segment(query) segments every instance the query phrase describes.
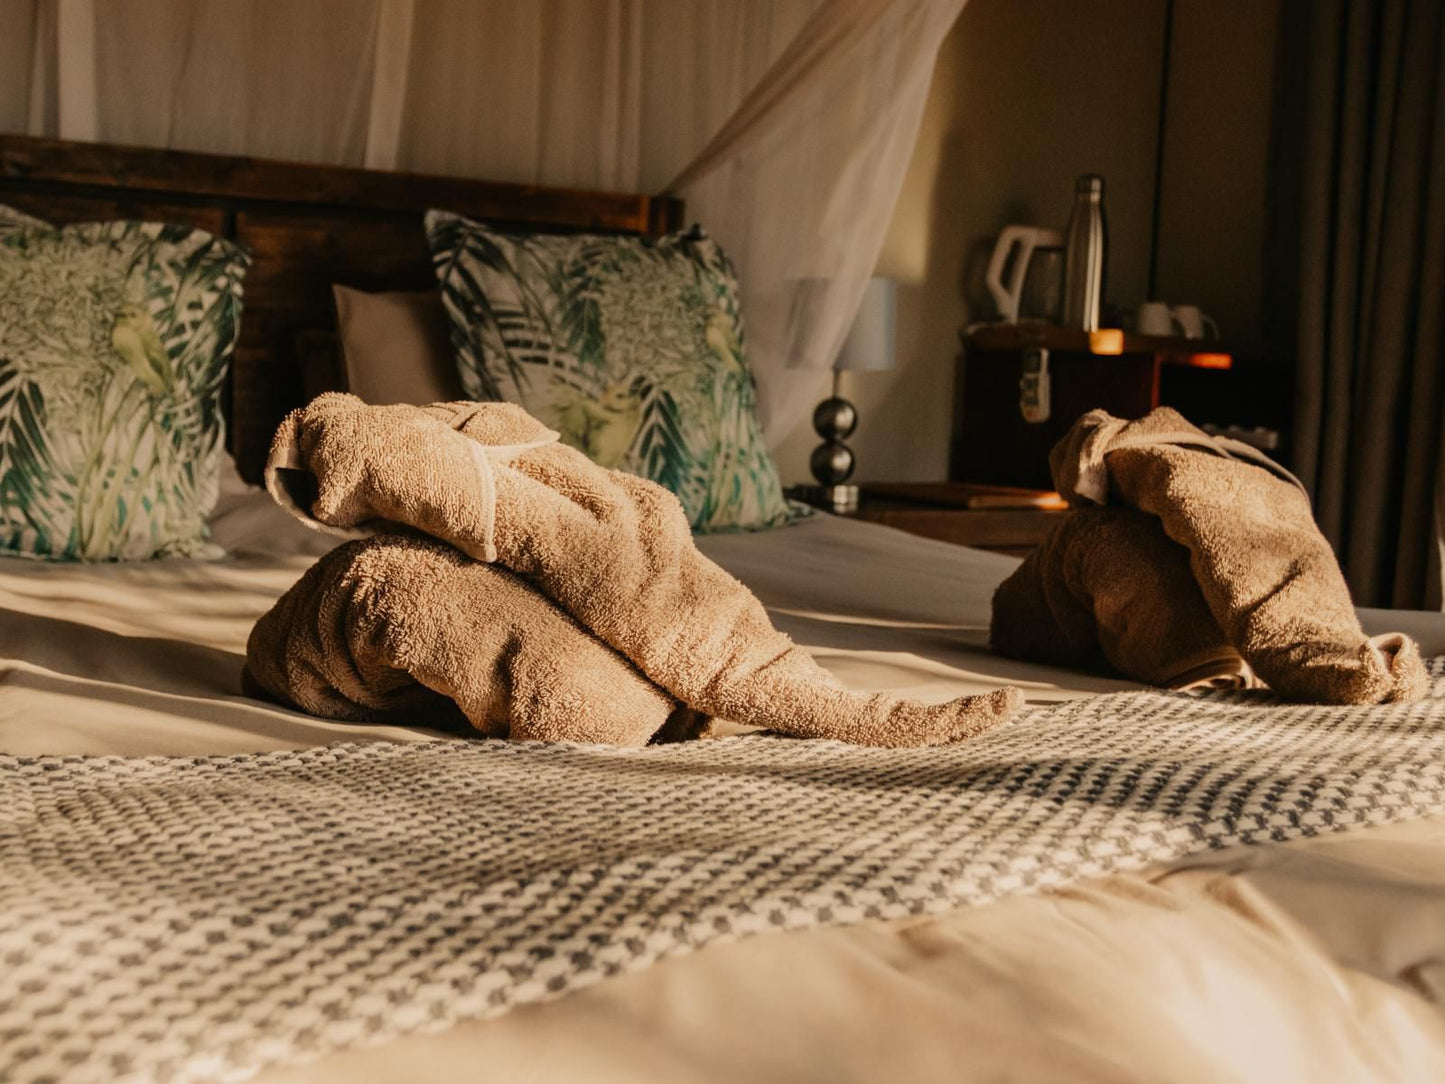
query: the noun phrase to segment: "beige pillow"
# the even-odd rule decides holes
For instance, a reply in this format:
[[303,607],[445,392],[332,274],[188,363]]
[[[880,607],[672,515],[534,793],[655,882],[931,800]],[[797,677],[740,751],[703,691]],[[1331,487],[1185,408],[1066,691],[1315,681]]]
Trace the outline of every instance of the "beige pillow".
[[453,360],[448,319],[438,291],[417,292],[368,293],[339,285],[333,286],[340,347],[349,390],[367,403],[377,405],[401,403],[419,405],[465,398]]

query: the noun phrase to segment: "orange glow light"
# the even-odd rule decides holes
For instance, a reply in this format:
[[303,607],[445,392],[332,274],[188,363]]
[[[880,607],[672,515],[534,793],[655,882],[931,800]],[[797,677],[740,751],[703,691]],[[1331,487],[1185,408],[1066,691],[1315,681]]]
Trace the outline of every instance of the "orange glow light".
[[1102,355],[1119,355],[1123,353],[1124,339],[1122,330],[1116,329],[1101,329],[1089,332],[1089,346],[1092,353]]
[[1190,356],[1189,363],[1192,367],[1227,370],[1232,368],[1232,355],[1224,353],[1198,353]]

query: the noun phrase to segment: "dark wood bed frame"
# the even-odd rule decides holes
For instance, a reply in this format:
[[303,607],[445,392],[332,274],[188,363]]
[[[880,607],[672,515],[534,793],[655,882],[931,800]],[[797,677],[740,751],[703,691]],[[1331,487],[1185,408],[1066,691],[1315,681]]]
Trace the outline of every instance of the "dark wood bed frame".
[[335,365],[298,358],[298,342],[305,332],[335,328],[331,284],[338,283],[366,290],[421,290],[435,285],[421,223],[424,211],[435,206],[498,224],[544,229],[654,234],[678,228],[682,222],[682,202],[669,197],[580,191],[330,166],[0,135],[0,202],[55,223],[123,218],[189,223],[248,246],[254,258],[245,282],[243,318],[228,390],[229,446],[244,477],[257,483],[273,431],[285,413],[321,391],[340,386]]

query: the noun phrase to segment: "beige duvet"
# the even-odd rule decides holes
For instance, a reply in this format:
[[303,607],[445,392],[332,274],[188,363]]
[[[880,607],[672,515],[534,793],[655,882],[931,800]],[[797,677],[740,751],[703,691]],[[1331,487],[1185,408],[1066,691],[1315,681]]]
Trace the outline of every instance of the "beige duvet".
[[[491,1021],[341,1054],[259,1079],[321,1081],[497,1079],[534,1081],[1167,1080],[1445,1081],[1445,822],[1436,820],[1197,857],[1163,868],[930,918],[767,936],[711,948]],[[235,555],[225,561],[73,569],[0,561],[0,751],[11,753],[199,754],[308,746],[358,736],[408,741],[420,732],[323,722],[244,698],[239,687],[240,663],[250,625],[329,543],[293,524],[254,493],[230,492],[216,518],[217,539]],[[1011,681],[1033,699],[1055,699],[1126,687],[1127,683],[999,660],[984,650],[990,593],[1015,562],[866,525],[824,518],[782,531],[702,540],[703,549],[757,591],[776,622],[851,686],[942,699]],[[1445,618],[1365,613],[1368,632],[1399,628],[1418,637],[1426,654],[1445,654]]]

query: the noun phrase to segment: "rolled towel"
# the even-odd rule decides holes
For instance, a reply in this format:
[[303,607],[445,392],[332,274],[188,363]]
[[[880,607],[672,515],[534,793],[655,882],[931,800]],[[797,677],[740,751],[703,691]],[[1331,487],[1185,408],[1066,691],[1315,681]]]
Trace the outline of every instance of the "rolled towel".
[[473,561],[443,543],[405,535],[389,535],[343,544],[316,563],[254,627],[247,646],[247,673],[253,683],[278,700],[318,715],[357,721],[436,725],[459,711],[474,729],[487,736],[640,746],[660,737],[692,736],[703,722],[517,577],[501,569]]
[[[1362,630],[1334,554],[1314,522],[1306,493],[1293,475],[1251,447],[1205,434],[1169,408],[1159,408],[1138,421],[1126,422],[1096,410],[1082,417],[1051,452],[1050,462],[1057,490],[1077,506],[1125,505],[1153,517],[1169,540],[1186,550],[1196,590],[1225,639],[1269,688],[1293,700],[1340,704],[1415,700],[1424,695],[1428,679],[1416,644],[1399,633],[1370,639]],[[1198,611],[1194,592],[1177,585],[1160,598],[1164,605]],[[995,613],[995,628],[1014,624],[1008,607]],[[1092,587],[1096,595],[1125,589],[1127,584],[1102,585]],[[1022,575],[1049,577],[1051,570],[1035,565]],[[994,633],[1001,643],[1010,642],[1011,630]]]
[[1259,682],[1213,617],[1193,577],[1188,551],[1167,538],[1157,519],[1125,506],[1078,508],[1042,541],[994,594],[990,638],[992,648],[1011,657],[1063,666],[1112,670],[1144,683],[1169,688],[1223,687],[1248,688]]
[[499,403],[437,404],[427,408],[367,406],[351,395],[327,394],[289,416],[276,434],[267,470],[268,489],[306,522],[341,533],[363,533],[401,524],[426,532],[479,561],[493,561],[519,574],[675,698],[700,713],[792,735],[888,746],[945,744],[970,737],[1007,719],[1023,699],[1013,687],[936,704],[847,690],[770,622],[763,607],[747,588],[698,552],[676,497],[652,482],[595,465],[517,407]]

